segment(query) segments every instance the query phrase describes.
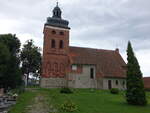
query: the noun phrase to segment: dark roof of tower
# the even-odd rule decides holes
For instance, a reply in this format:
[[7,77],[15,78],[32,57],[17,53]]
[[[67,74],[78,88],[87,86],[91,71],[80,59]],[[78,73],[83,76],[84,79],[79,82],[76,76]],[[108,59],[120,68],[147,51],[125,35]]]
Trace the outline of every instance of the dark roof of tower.
[[98,76],[109,77],[115,77],[122,78],[126,77],[126,64],[122,58],[118,51],[114,50],[110,50],[96,49],[89,48],[77,47],[70,47],[69,50],[69,55],[71,64],[79,64],[96,65],[97,71],[98,72],[96,72]]
[[62,19],[61,15],[62,13],[61,9],[59,8],[58,3],[57,4],[53,10],[53,14],[52,17],[48,17],[47,20],[46,24],[44,25],[50,25],[51,26],[64,28],[71,29],[67,26],[69,25],[69,21]]

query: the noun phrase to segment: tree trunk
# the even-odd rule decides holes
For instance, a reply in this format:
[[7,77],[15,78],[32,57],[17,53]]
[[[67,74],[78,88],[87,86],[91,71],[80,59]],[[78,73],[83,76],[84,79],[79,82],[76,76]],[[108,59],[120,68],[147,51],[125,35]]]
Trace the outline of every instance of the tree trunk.
[[28,72],[26,82],[27,84],[26,85],[28,86],[29,77],[29,73]]

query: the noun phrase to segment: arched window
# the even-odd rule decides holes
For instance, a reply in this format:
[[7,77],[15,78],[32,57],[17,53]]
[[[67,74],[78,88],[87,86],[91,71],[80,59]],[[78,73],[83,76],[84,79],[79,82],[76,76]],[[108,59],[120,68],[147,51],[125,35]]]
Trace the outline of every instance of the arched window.
[[57,12],[57,16],[59,16],[59,12],[57,10],[56,14]]
[[43,66],[42,73],[45,74],[47,73],[47,64],[44,64]]
[[57,14],[57,12],[53,12],[55,13],[56,16]]
[[56,31],[54,30],[53,29],[52,34],[56,34]]
[[62,31],[58,34],[63,35],[64,35],[64,31],[63,33]]
[[55,41],[56,40],[52,39],[51,44],[51,48],[55,48]]
[[58,72],[58,63],[55,62],[54,64],[54,68],[55,72]]
[[65,66],[62,62],[60,65],[61,74],[62,73],[66,72],[65,71]]
[[51,65],[49,61],[47,64],[47,69],[49,75],[51,72]]
[[63,44],[63,40],[60,40],[59,47],[61,49],[62,49],[64,45]]

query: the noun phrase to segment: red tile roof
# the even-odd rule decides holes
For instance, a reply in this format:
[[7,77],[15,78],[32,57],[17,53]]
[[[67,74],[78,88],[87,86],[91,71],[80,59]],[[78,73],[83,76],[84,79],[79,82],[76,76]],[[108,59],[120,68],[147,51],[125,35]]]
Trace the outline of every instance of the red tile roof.
[[150,89],[150,77],[145,77],[143,78],[144,86],[144,87]]
[[74,47],[70,47],[69,51],[70,61],[71,59],[71,64],[91,64],[96,65],[96,75],[99,77],[117,77],[122,78],[126,77],[126,68],[125,70],[126,64],[122,58],[118,51],[112,50],[95,49],[90,48]]

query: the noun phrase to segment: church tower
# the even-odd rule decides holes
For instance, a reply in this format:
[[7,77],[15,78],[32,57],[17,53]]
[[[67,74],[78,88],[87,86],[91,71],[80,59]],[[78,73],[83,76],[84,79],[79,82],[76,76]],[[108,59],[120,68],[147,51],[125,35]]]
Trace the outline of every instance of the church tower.
[[41,87],[54,88],[65,86],[65,78],[67,75],[67,71],[69,67],[69,60],[68,56],[69,48],[69,32],[70,28],[68,26],[69,22],[66,20],[62,19],[62,12],[57,3],[56,7],[53,9],[53,13],[52,17],[48,17],[47,20],[47,21],[44,26],[44,32],[43,30],[44,35],[43,54],[42,64],[41,83]]

